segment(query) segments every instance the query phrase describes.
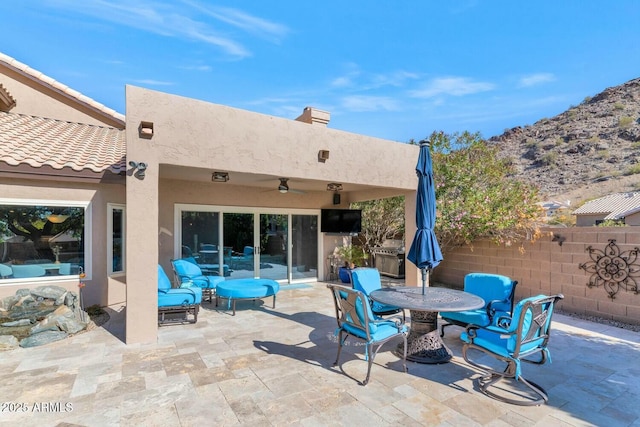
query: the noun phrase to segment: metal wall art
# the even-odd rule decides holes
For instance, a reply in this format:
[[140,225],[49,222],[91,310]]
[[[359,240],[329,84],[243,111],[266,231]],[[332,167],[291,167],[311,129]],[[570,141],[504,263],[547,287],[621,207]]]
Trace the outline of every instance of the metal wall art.
[[592,261],[585,263],[579,264],[579,268],[584,270],[589,273],[592,273],[587,284],[589,288],[603,286],[607,292],[610,299],[615,299],[615,296],[621,288],[638,294],[638,284],[640,268],[636,261],[640,252],[638,246],[631,250],[620,252],[620,248],[616,244],[614,239],[610,239],[608,244],[603,250],[595,249],[590,246],[586,248]]

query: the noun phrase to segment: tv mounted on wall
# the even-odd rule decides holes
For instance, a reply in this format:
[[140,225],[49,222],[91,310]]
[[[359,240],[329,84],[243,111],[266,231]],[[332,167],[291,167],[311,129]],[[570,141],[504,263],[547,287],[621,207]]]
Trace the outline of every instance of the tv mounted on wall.
[[321,209],[321,232],[332,233],[360,233],[362,228],[362,214],[360,209]]

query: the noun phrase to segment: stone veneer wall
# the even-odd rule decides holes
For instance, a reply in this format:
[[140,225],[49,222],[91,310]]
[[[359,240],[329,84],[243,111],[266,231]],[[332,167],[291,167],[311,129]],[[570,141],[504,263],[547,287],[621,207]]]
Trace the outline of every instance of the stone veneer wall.
[[[615,243],[623,255],[629,255],[629,251],[640,246],[640,227],[574,227],[570,228],[545,228],[546,235],[534,243],[525,243],[523,252],[516,246],[497,245],[488,241],[475,242],[472,248],[464,247],[445,254],[445,260],[432,271],[432,280],[462,288],[464,276],[471,272],[482,272],[506,275],[519,282],[515,292],[517,300],[533,295],[562,293],[566,298],[558,305],[564,311],[588,315],[593,315],[627,323],[640,324],[640,294],[620,288],[612,301],[603,287],[588,288],[587,284],[591,274],[579,268],[580,264],[592,262],[587,247],[603,251],[611,239],[615,239]],[[628,261],[634,269],[640,269],[640,258],[634,261],[632,256]],[[640,273],[632,273],[636,280],[640,285]]]

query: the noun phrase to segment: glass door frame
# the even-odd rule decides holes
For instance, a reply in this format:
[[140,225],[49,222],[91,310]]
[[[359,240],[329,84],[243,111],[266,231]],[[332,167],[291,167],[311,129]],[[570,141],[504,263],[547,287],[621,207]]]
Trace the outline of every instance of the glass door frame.
[[[287,238],[287,279],[277,281],[283,283],[291,283],[314,282],[320,280],[322,261],[322,237],[319,226],[317,230],[317,274],[315,278],[311,277],[298,279],[293,278],[292,244],[293,244],[291,223],[293,215],[317,215],[319,225],[321,209],[264,208],[256,207],[213,205],[174,203],[174,258],[181,258],[182,232],[182,225],[181,220],[183,211],[210,212],[217,212],[221,215],[218,224],[219,241],[224,241],[224,214],[253,214],[254,233],[254,248],[260,247],[260,214],[267,214],[288,215]],[[260,255],[254,257],[254,276],[259,277],[260,271]],[[219,251],[219,265],[223,265],[223,251]]]

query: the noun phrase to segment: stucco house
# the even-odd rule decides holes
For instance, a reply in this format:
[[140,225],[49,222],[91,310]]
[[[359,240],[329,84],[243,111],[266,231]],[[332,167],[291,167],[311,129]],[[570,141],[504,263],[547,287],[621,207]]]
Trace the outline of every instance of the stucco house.
[[631,226],[640,225],[640,192],[628,192],[626,193],[618,193],[605,196],[588,202],[572,212],[576,217],[576,226],[593,226],[607,220],[619,221],[626,225]]
[[[320,231],[322,208],[347,208],[351,202],[404,195],[408,242],[414,234],[417,147],[329,128],[330,113],[307,106],[295,121],[126,85],[126,117],[10,57],[0,53],[0,262],[17,270],[15,274],[0,273],[0,298],[28,285],[55,284],[77,292],[80,272],[85,272],[83,294],[85,305],[126,305],[126,344],[157,340],[157,264],[171,273],[170,260],[194,252],[211,257],[208,262],[218,266],[220,274],[236,277],[269,277],[284,283],[325,280],[329,267],[327,259],[344,236]],[[417,284],[419,274],[413,265],[407,264],[406,283]]]

